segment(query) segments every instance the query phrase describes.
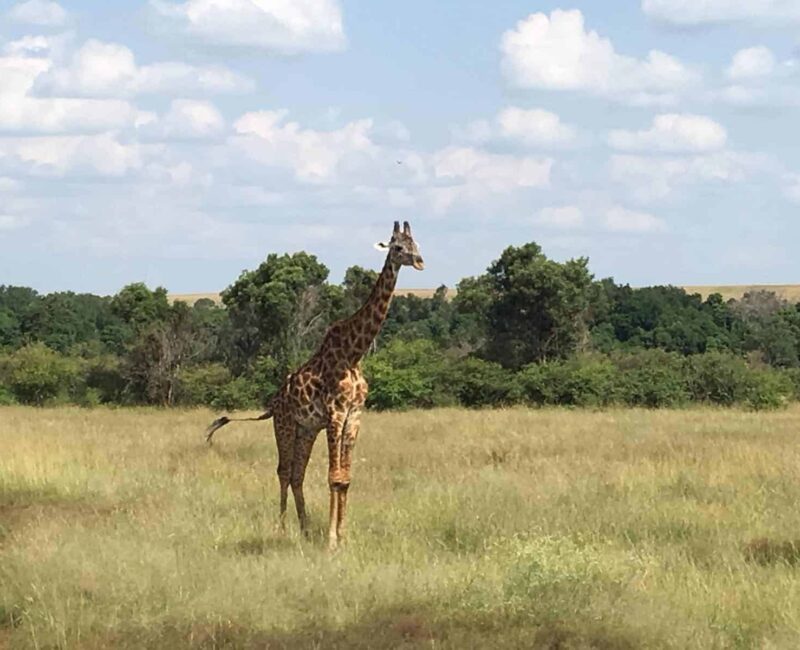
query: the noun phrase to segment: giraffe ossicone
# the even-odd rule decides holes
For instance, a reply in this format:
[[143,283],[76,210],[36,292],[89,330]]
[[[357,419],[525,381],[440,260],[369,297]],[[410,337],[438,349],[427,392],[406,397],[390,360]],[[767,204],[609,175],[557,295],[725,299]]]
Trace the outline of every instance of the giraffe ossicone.
[[280,487],[280,524],[285,529],[288,491],[291,486],[301,530],[307,534],[308,525],[303,492],[304,477],[313,446],[320,430],[326,430],[329,460],[328,481],[330,494],[329,515],[329,546],[334,549],[344,536],[348,490],[350,485],[353,451],[360,430],[360,419],[368,392],[368,386],[361,369],[361,361],[377,336],[388,314],[400,269],[406,265],[422,271],[424,263],[407,221],[402,226],[396,220],[391,239],[379,247],[387,252],[386,261],[366,302],[350,317],[334,323],[329,327],[317,352],[304,364],[288,376],[276,394],[269,400],[266,411],[257,418],[219,418],[207,429],[207,441],[211,444],[215,431],[232,421],[258,421],[272,418],[278,450],[278,475]]

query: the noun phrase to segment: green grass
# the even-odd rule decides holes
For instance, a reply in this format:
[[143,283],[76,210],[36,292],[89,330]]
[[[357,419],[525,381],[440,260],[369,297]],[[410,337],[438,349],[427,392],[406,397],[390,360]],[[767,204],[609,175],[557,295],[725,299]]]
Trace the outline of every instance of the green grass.
[[299,537],[292,508],[288,535],[278,534],[274,444],[270,425],[234,424],[220,432],[214,448],[204,446],[202,432],[212,412],[0,408],[0,648],[488,648],[795,648],[800,646],[800,407],[768,414],[706,409],[680,411],[454,410],[367,415],[356,455],[347,546],[332,556],[326,550],[327,489],[324,438],[319,439],[305,485],[314,533],[309,541]]

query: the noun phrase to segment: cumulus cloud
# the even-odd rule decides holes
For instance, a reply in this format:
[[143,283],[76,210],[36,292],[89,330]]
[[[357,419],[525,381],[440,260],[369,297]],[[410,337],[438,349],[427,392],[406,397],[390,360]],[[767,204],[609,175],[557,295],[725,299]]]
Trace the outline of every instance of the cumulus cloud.
[[13,215],[5,214],[0,213],[0,232],[5,231],[10,231],[20,229],[28,225],[30,219]]
[[524,157],[488,153],[471,147],[448,147],[436,153],[433,158],[433,169],[436,178],[479,183],[487,190],[493,192],[503,192],[518,188],[540,188],[549,186],[553,160],[548,158],[542,159],[524,156]]
[[199,67],[180,62],[162,62],[141,66],[137,65],[133,52],[122,44],[103,42],[93,39],[86,42],[73,56],[70,64],[64,68],[54,69],[37,81],[37,88],[40,92],[76,96],[128,96],[147,93],[193,93],[197,92],[226,93],[250,92],[255,86],[252,80],[223,66],[205,66]]
[[166,28],[173,28],[186,35],[215,45],[253,47],[284,53],[334,51],[343,49],[346,44],[341,9],[337,0],[189,0],[183,2],[170,2],[163,0],[151,0],[150,4],[159,18],[167,23]]
[[784,191],[787,198],[793,202],[800,203],[800,174],[789,173],[784,176]]
[[105,100],[64,98],[41,98],[29,95],[36,79],[50,68],[51,63],[48,58],[19,56],[0,57],[0,132],[62,133],[71,132],[95,132],[135,126],[143,120],[145,115],[126,101],[110,99]]
[[541,226],[562,229],[573,229],[581,227],[584,223],[584,214],[580,207],[572,205],[565,206],[545,207],[538,212],[534,218],[534,223]]
[[223,131],[225,127],[225,120],[215,106],[208,101],[174,100],[169,112],[164,120],[168,133],[182,134],[192,136],[204,137],[216,135]]
[[524,109],[516,107],[507,107],[497,114],[493,121],[479,120],[472,122],[463,128],[454,128],[453,133],[459,139],[474,143],[486,143],[493,140],[502,139],[532,147],[551,147],[572,144],[577,138],[577,129],[570,125],[564,124],[557,114],[541,109]]
[[155,140],[199,140],[219,137],[225,133],[226,123],[224,118],[215,105],[210,102],[184,99],[178,99],[171,102],[170,107],[166,114],[159,119],[154,116],[141,126],[141,133],[145,138]]
[[451,146],[435,152],[431,157],[432,180],[436,183],[425,192],[434,211],[438,213],[446,212],[457,205],[477,206],[493,196],[508,196],[517,191],[546,188],[550,186],[553,159],[490,153],[473,147],[459,147]]
[[234,128],[238,135],[234,141],[248,156],[262,164],[291,170],[298,180],[310,182],[324,182],[334,179],[352,157],[371,157],[378,149],[370,137],[372,120],[367,119],[351,122],[339,129],[324,131],[303,128],[296,122],[286,121],[287,110],[249,112],[235,122]]
[[535,88],[583,91],[635,104],[666,104],[675,102],[677,94],[697,81],[698,75],[674,57],[654,49],[643,59],[618,54],[610,40],[602,37],[596,31],[586,31],[583,14],[578,10],[565,11],[555,10],[549,16],[543,13],[535,13],[518,22],[515,28],[504,33],[501,40],[502,65],[505,76],[513,85],[523,88]]
[[513,107],[509,107],[500,112],[496,119],[500,134],[504,137],[517,140],[530,145],[551,145],[571,143],[576,139],[576,129],[562,123],[559,116],[549,111],[538,109],[524,109]]
[[734,183],[743,181],[762,171],[768,171],[771,167],[770,161],[763,155],[723,150],[702,155],[679,157],[652,157],[616,154],[610,158],[610,174],[613,181],[629,186],[632,195],[640,201],[649,201],[666,198],[679,187],[700,183]]
[[762,46],[756,46],[743,49],[735,53],[730,64],[724,72],[730,84],[711,93],[712,98],[734,106],[800,106],[800,86],[797,82],[800,69],[800,61],[795,57],[779,61],[769,48]]
[[650,233],[661,232],[667,229],[664,221],[648,213],[635,211],[624,208],[620,206],[614,206],[606,211],[604,221],[605,227],[609,230],[615,232],[638,233]]
[[793,0],[642,0],[642,9],[646,15],[654,19],[678,26],[695,26],[749,20],[763,20],[774,22],[789,20],[794,21],[800,20],[800,5]]
[[34,176],[63,177],[69,175],[81,175],[111,177],[121,177],[141,168],[144,160],[143,151],[139,144],[122,144],[111,134],[99,134],[82,136],[58,136],[15,138],[0,138],[0,163],[5,167],[11,167]]
[[762,46],[740,49],[733,57],[731,64],[727,70],[727,76],[734,80],[748,79],[769,76],[775,70],[775,57],[769,48]]
[[612,147],[625,151],[707,152],[722,149],[727,142],[727,133],[724,127],[708,117],[688,114],[663,114],[655,117],[651,128],[640,131],[614,130],[609,135],[609,142]]
[[9,17],[16,22],[25,23],[45,27],[55,27],[62,26],[67,20],[68,14],[58,3],[47,0],[28,0],[28,1],[20,3],[11,8],[9,12]]

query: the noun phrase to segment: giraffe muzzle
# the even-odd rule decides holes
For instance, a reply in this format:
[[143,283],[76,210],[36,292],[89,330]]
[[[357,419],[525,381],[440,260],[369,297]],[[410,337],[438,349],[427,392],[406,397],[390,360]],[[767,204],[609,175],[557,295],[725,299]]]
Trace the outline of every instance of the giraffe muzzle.
[[419,270],[419,271],[424,270],[424,262],[422,258],[418,256],[413,259],[413,260],[412,264],[414,269]]

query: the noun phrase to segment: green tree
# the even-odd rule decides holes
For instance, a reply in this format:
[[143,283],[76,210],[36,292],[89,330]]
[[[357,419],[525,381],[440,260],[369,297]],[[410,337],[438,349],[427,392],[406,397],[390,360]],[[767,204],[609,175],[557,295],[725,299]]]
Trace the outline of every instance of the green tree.
[[506,367],[519,368],[529,363],[548,359],[565,358],[580,348],[588,339],[588,319],[593,277],[587,269],[588,259],[581,258],[559,263],[547,258],[537,244],[529,243],[519,247],[508,247],[483,277],[458,284],[469,293],[464,299],[458,298],[462,309],[469,304],[476,313],[485,308],[486,356]]
[[24,324],[28,314],[41,299],[35,290],[25,287],[0,285],[0,347],[16,348],[22,345],[25,337]]
[[174,405],[178,397],[179,382],[182,369],[191,361],[196,342],[192,326],[191,309],[184,303],[178,302],[168,309],[165,320],[155,321],[140,331],[134,343],[127,354],[124,373],[128,382],[128,391],[136,400],[168,406]]
[[111,311],[131,328],[134,332],[138,332],[155,322],[164,321],[168,316],[170,309],[167,290],[161,286],[151,291],[144,283],[134,283],[126,286],[111,299]]
[[227,308],[233,329],[231,363],[235,373],[240,374],[249,368],[258,354],[272,355],[278,362],[280,374],[301,361],[313,346],[318,343],[328,324],[339,293],[326,284],[328,269],[312,255],[301,252],[290,255],[271,254],[255,271],[245,271],[238,280],[222,293],[222,300]]

